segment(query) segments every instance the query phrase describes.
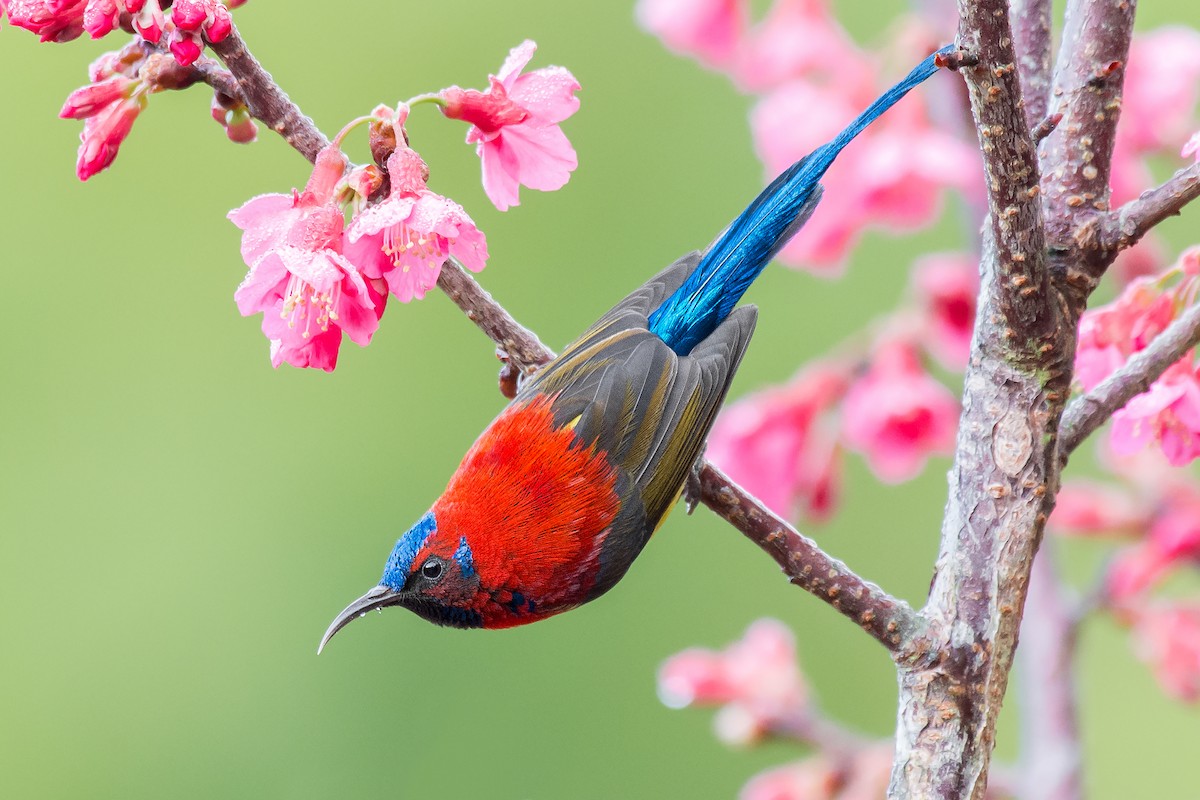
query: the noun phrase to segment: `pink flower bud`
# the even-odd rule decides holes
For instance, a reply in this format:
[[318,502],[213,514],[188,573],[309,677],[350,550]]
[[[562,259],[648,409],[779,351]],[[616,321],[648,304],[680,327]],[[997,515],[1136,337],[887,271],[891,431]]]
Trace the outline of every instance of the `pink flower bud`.
[[1181,156],[1185,158],[1193,157],[1200,162],[1200,131],[1196,131],[1183,146],[1181,150]]
[[111,104],[130,96],[137,82],[122,75],[114,75],[108,79],[79,88],[69,95],[58,115],[62,118],[81,119],[92,117]]
[[146,41],[157,44],[161,39],[165,24],[165,19],[158,0],[125,0],[127,11],[133,15],[133,26]]
[[228,111],[225,124],[226,134],[230,141],[243,144],[255,142],[257,135],[257,125],[245,107]]
[[108,167],[114,160],[121,144],[129,133],[138,115],[145,107],[145,96],[137,96],[123,99],[110,105],[103,113],[85,119],[78,156],[76,170],[79,180],[84,181]]
[[118,4],[117,0],[88,0],[86,9],[83,18],[83,27],[93,39],[98,39],[109,33],[118,26],[122,9]]
[[168,47],[178,63],[183,66],[188,66],[194,63],[201,56],[203,45],[201,37],[196,33],[175,29],[171,33],[168,39]]

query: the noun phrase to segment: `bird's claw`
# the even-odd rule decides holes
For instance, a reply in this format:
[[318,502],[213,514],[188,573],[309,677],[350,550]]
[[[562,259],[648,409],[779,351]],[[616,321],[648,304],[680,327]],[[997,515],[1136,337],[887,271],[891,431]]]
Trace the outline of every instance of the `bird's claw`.
[[683,495],[686,513],[690,516],[700,502],[702,494],[701,472],[705,463],[702,452],[690,469],[684,486]]

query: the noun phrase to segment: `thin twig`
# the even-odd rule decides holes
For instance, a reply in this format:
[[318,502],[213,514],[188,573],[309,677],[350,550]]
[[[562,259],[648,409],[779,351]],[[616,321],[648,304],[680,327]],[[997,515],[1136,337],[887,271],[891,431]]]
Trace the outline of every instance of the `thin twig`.
[[311,161],[315,161],[317,153],[330,142],[309,118],[303,115],[296,104],[281,90],[274,80],[248,50],[238,31],[235,27],[228,36],[219,43],[211,43],[210,47],[222,60],[237,80],[240,98],[245,102],[252,116],[261,121],[284,138],[287,143]]
[[1131,399],[1144,391],[1190,349],[1200,343],[1200,303],[1189,308],[1143,350],[1132,355],[1126,363],[1110,375],[1090,392],[1071,403],[1063,414],[1059,444],[1061,456],[1064,461],[1077,446]]

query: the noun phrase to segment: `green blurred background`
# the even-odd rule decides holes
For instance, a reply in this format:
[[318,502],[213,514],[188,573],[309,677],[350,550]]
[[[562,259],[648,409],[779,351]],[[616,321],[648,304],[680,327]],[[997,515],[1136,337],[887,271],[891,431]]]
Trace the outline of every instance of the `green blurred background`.
[[[112,170],[82,185],[72,175],[79,124],[54,117],[103,44],[40,45],[25,31],[1,31],[4,255],[0,472],[0,600],[4,637],[0,668],[0,795],[7,797],[411,797],[582,798],[731,797],[754,772],[799,755],[788,745],[731,751],[713,739],[708,711],[669,711],[655,700],[654,673],[663,658],[689,645],[723,646],[758,616],[777,616],[796,630],[803,664],[827,711],[851,726],[881,737],[893,730],[895,690],[890,660],[866,635],[783,580],[772,562],[709,513],[675,514],[620,587],[602,601],[540,625],[499,633],[437,629],[400,610],[367,618],[345,631],[319,659],[314,646],[332,615],[374,583],[393,540],[430,504],[477,433],[501,407],[492,345],[442,296],[390,309],[370,349],[346,345],[335,375],[271,368],[257,319],[239,318],[230,295],[245,272],[226,212],[254,194],[304,185],[307,164],[268,133],[254,147],[231,146],[209,117],[206,90],[154,96]],[[326,132],[374,106],[451,84],[478,86],[526,36],[542,47],[533,65],[566,64],[582,82],[582,111],[566,125],[581,166],[561,193],[522,192],[522,206],[501,215],[486,202],[462,127],[418,108],[409,130],[433,170],[432,187],[461,201],[488,235],[492,257],[482,283],[549,344],[558,348],[640,280],[686,249],[706,243],[762,185],[744,117],[751,101],[635,29],[630,2],[576,4],[455,0],[424,4],[253,2],[237,15],[251,48]],[[1089,782],[1097,798],[1196,796],[1189,763],[1200,731],[1195,713],[1166,700],[1116,628],[1098,621],[1084,635],[1081,677]],[[733,394],[781,379],[863,325],[903,290],[909,262],[921,252],[958,245],[960,232],[950,223],[929,234],[896,240],[868,235],[844,281],[827,282],[787,269],[770,269],[750,296],[762,309],[758,333]],[[920,603],[929,582],[945,488],[943,460],[905,487],[879,487],[853,458],[843,513],[816,532],[826,547],[893,592]],[[879,35],[878,10],[846,2],[846,21],[864,41]],[[1197,14],[1186,0],[1143,8],[1145,27]],[[1006,711],[999,749],[1011,758],[1016,717]],[[1174,245],[1187,242],[1187,225],[1173,226]]]

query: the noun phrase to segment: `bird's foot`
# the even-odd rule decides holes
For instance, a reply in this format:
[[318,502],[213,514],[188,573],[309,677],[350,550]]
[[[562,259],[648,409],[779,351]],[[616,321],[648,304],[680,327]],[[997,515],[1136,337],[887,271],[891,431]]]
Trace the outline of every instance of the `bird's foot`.
[[700,503],[702,494],[701,472],[705,463],[702,451],[700,456],[696,459],[689,471],[684,487],[683,495],[687,515],[691,515],[696,507]]

